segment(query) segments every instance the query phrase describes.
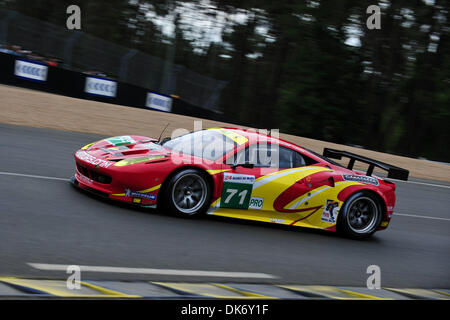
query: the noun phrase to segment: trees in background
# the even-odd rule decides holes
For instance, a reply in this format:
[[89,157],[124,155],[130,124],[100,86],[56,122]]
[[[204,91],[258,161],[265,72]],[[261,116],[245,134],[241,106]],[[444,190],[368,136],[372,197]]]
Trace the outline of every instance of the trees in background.
[[446,0],[378,1],[381,11],[381,30],[370,30],[366,28],[367,6],[374,4],[372,0],[310,1],[230,0],[217,1],[209,0],[172,1],[116,0],[109,1],[91,0],[34,0],[0,0],[0,7],[5,7],[53,23],[65,25],[65,8],[72,3],[82,7],[82,28],[84,32],[167,59],[205,75],[228,82],[220,97],[221,109],[229,120],[257,127],[278,128],[283,132],[341,143],[358,145],[377,150],[450,162],[450,150],[447,146],[450,139],[450,85],[449,8]]

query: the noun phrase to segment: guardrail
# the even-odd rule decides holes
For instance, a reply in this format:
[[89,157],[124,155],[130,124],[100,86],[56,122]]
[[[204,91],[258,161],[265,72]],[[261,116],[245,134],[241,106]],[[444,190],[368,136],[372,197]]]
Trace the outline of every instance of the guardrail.
[[[139,50],[111,42],[80,30],[69,30],[65,24],[54,24],[24,15],[19,12],[0,8],[0,44],[9,44],[21,47],[49,58],[57,58],[58,63],[65,68],[76,71],[98,70],[121,81],[138,86],[151,88],[158,92],[166,94],[176,94],[192,105],[198,106],[208,110],[219,111],[219,97],[227,81],[215,79],[174,63],[173,59],[164,59]],[[173,44],[168,50],[173,50]]]
[[58,94],[76,98],[85,99],[139,108],[168,112],[219,121],[225,120],[221,114],[191,104],[175,96],[168,96],[152,90],[116,80],[92,75],[49,65],[11,54],[4,53],[0,53],[0,83]]

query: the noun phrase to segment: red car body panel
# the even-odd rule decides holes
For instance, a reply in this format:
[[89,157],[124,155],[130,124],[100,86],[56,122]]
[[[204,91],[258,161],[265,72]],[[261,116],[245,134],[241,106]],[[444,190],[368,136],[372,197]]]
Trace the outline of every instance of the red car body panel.
[[[310,159],[314,162],[306,167],[312,169],[317,168],[319,172],[312,173],[296,181],[287,187],[283,184],[272,182],[274,190],[280,193],[273,202],[273,211],[281,216],[283,213],[294,214],[309,210],[306,217],[302,216],[300,220],[307,219],[318,211],[325,210],[322,204],[315,207],[288,209],[287,205],[299,197],[304,196],[316,190],[328,189],[332,190],[335,185],[346,185],[350,183],[344,179],[344,175],[361,175],[361,173],[350,170],[327,161],[305,149],[292,143],[256,132],[232,128],[220,128],[227,132],[246,138],[246,141],[215,161],[206,161],[202,158],[170,150],[156,143],[156,139],[134,135],[109,138],[87,145],[75,153],[76,169],[75,177],[76,183],[80,188],[97,193],[111,199],[155,208],[160,198],[159,194],[163,184],[170,175],[179,170],[188,167],[196,168],[207,173],[210,178],[212,187],[212,196],[211,207],[218,206],[216,202],[220,200],[225,172],[241,175],[253,175],[256,182],[283,171],[287,174],[290,170],[275,168],[247,168],[239,166],[234,168],[224,162],[230,157],[261,140],[293,150]],[[336,201],[344,202],[350,195],[362,190],[370,191],[377,195],[381,201],[383,209],[383,218],[379,230],[386,228],[392,216],[395,203],[395,184],[380,178],[375,178],[376,184],[355,182],[342,189],[337,195]],[[321,223],[315,227],[332,231],[336,230],[335,224]],[[289,224],[298,225],[293,219]],[[245,211],[242,216],[245,220]]]

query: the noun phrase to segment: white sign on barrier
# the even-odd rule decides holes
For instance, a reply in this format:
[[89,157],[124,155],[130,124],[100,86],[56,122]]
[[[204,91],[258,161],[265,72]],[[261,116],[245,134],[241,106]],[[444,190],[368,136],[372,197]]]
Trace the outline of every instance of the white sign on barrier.
[[147,100],[146,105],[148,108],[155,109],[161,111],[167,112],[171,112],[172,108],[172,98],[157,94],[150,92],[147,95]]
[[118,82],[109,80],[93,77],[86,77],[85,90],[86,93],[97,95],[111,97],[115,97],[116,95],[117,87],[117,83]]
[[15,60],[15,75],[19,77],[31,80],[40,81],[47,81],[48,67],[44,65],[21,60]]

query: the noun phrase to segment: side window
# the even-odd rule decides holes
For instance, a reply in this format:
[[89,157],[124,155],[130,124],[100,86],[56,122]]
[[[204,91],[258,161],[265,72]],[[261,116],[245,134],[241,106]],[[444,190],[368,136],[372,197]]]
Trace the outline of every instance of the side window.
[[[243,150],[239,151],[234,157],[234,164],[243,163],[249,163],[254,164],[255,167],[270,167],[270,157],[273,150],[270,150],[270,148],[267,144],[264,148],[259,147],[257,144],[253,144]],[[229,160],[227,160],[227,164],[229,164]]]
[[294,167],[300,167],[304,166],[309,165],[312,160],[311,161],[307,161],[310,159],[306,159],[303,155],[298,152],[292,150],[292,151],[294,154]]
[[280,147],[279,154],[279,168],[293,168],[294,166],[294,154],[292,150],[284,148],[285,147]]
[[280,146],[280,150],[279,165],[280,168],[292,168],[301,167],[306,165],[306,163],[302,155],[299,153],[291,149],[284,147]]
[[249,162],[249,155],[248,157],[249,152],[249,148],[248,147],[244,149],[239,151],[238,153],[233,156],[229,157],[232,159],[227,159],[227,164],[240,164],[244,163]]
[[234,164],[247,162],[255,165],[255,167],[264,168],[274,167],[279,168],[292,168],[305,166],[307,164],[304,157],[299,153],[286,147],[267,144],[261,146],[254,144],[237,153],[237,155],[233,158],[235,159]]

